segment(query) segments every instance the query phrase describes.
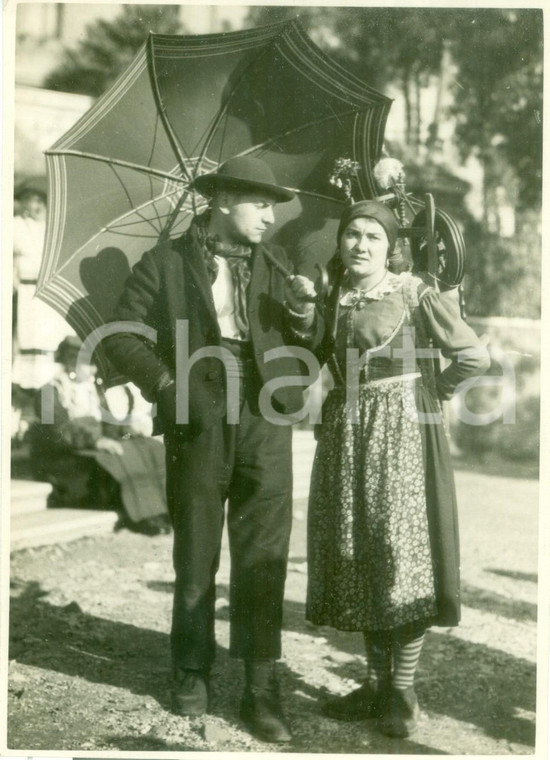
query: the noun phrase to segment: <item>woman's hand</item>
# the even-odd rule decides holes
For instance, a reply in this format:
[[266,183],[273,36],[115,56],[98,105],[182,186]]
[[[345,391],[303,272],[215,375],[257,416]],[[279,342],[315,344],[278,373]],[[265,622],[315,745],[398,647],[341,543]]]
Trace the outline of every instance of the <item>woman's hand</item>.
[[117,454],[121,456],[123,455],[123,448],[120,442],[116,440],[103,436],[98,439],[96,443],[96,449],[112,454]]
[[301,275],[287,277],[285,283],[285,299],[290,310],[301,315],[313,315],[316,295],[314,284],[310,279]]

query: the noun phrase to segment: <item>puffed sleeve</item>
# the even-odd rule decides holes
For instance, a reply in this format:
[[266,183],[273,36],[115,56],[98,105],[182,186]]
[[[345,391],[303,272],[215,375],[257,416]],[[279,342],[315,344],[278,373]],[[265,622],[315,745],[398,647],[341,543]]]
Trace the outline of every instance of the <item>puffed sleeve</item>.
[[442,400],[450,399],[461,382],[470,377],[483,375],[490,368],[490,358],[487,348],[481,342],[474,331],[462,318],[456,292],[452,290],[439,293],[430,288],[421,298],[419,306],[428,334],[432,338],[434,347],[439,348],[444,357],[450,360],[450,364],[437,376],[436,383],[439,395]]

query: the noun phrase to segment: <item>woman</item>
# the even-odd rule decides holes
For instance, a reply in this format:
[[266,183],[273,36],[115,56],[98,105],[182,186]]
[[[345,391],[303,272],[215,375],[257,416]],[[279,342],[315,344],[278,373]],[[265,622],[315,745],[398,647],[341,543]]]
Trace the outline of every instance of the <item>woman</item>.
[[54,354],[59,342],[71,331],[66,322],[48,305],[34,296],[44,247],[47,201],[45,179],[37,178],[19,185],[14,196],[19,205],[19,213],[15,216],[13,224],[13,278],[14,282],[13,305],[13,340],[14,352],[12,372],[12,383],[18,387],[18,396],[25,408],[27,399],[31,409],[23,409],[23,413],[31,411],[35,393],[45,383],[51,380],[55,371]]
[[[53,420],[51,424],[36,424],[31,431],[31,452],[35,478],[52,483],[53,489],[48,505],[58,507],[97,507],[117,510],[120,516],[119,527],[125,526],[148,535],[171,532],[165,497],[165,454],[163,445],[150,437],[152,425],[149,410],[138,409],[140,395],[130,384],[105,390],[94,366],[78,362],[81,341],[75,336],[69,336],[57,347],[56,360],[61,366],[51,385]],[[40,418],[49,394],[42,391],[42,409],[37,410]]]
[[[368,664],[367,680],[359,689],[326,703],[324,710],[331,717],[348,720],[381,717],[384,732],[392,736],[407,736],[415,727],[419,711],[413,680],[427,626],[456,626],[460,618],[457,512],[449,450],[441,417],[441,400],[450,398],[458,384],[467,377],[484,373],[489,365],[488,353],[462,319],[454,292],[441,293],[409,272],[393,273],[401,258],[394,253],[399,226],[391,210],[379,202],[362,201],[345,209],[337,233],[338,250],[331,264],[333,288],[327,304],[329,330],[325,348],[336,383],[325,404],[312,477],[309,508],[307,619],[318,625],[328,625],[344,631],[363,631]],[[432,342],[451,363],[439,374],[434,373],[433,358],[417,357],[414,348],[427,348]],[[476,349],[465,356],[458,353],[466,349]]]

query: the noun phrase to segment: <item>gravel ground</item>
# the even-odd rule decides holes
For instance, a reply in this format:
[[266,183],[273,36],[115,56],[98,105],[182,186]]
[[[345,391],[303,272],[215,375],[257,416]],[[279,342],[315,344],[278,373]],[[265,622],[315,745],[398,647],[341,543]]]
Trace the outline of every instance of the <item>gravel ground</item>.
[[531,754],[535,746],[535,680],[537,548],[537,482],[533,479],[512,478],[464,470],[457,473],[461,519],[464,605],[462,626],[455,629],[432,629],[428,634],[417,676],[417,690],[423,713],[418,730],[409,740],[392,740],[380,734],[374,721],[344,724],[322,717],[318,703],[327,693],[344,693],[360,681],[365,667],[360,636],[312,626],[304,620],[305,576],[305,501],[296,502],[285,608],[284,657],[279,666],[285,705],[295,736],[291,745],[280,747],[253,740],[238,720],[238,706],[243,680],[240,663],[228,659],[228,559],[225,547],[218,579],[217,620],[218,649],[213,681],[212,714],[205,719],[182,719],[169,713],[169,628],[172,586],[171,537],[149,538],[127,532],[16,552],[12,554],[7,748],[31,755],[43,751],[144,752],[225,751],[408,754]]

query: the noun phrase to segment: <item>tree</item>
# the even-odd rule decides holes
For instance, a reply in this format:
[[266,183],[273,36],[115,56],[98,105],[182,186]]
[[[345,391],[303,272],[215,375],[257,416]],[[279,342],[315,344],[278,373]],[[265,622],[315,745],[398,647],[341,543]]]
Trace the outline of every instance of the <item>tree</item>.
[[253,9],[249,19],[258,24],[283,20],[297,16],[314,41],[334,59],[350,71],[379,90],[386,90],[390,84],[401,86],[406,106],[406,141],[412,147],[419,144],[421,119],[419,109],[421,87],[426,85],[430,76],[438,73],[442,56],[446,14],[441,9],[377,8],[319,8],[266,7]]
[[517,235],[506,240],[463,216],[468,252],[465,286],[468,313],[479,315],[502,314],[537,318],[540,313],[540,234],[536,225],[541,201],[542,139],[542,11],[534,9],[357,8],[274,7],[254,8],[248,19],[257,24],[281,21],[298,15],[309,36],[331,57],[378,90],[387,91],[390,85],[400,87],[405,101],[405,145],[397,146],[396,153],[411,170],[424,146],[428,157],[437,149],[438,121],[445,116],[441,97],[435,109],[426,146],[421,145],[419,91],[428,83],[436,84],[441,95],[449,87],[455,100],[450,114],[457,122],[454,143],[464,158],[473,153],[483,164],[487,199],[498,188],[503,186],[519,210]]
[[477,9],[461,13],[454,31],[453,57],[458,67],[455,112],[459,119],[456,138],[464,156],[475,150],[486,168],[489,178],[502,157],[515,169],[520,184],[518,202],[521,209],[540,205],[542,186],[542,66],[543,32],[542,11],[537,9],[512,10],[494,9]]
[[[457,119],[456,142],[464,157],[472,153],[476,154],[485,166],[489,178],[494,171],[496,154],[504,157],[517,173],[520,185],[519,205],[526,208],[540,205],[541,196],[542,134],[542,56],[543,34],[542,11],[538,9],[512,9],[380,8],[276,7],[254,8],[249,19],[258,24],[298,16],[314,41],[332,57],[365,81],[384,92],[390,84],[401,88],[406,106],[405,140],[410,153],[415,154],[421,145],[419,90],[435,77],[449,79],[449,69],[454,67],[454,115]],[[432,125],[430,138],[433,145],[437,134],[437,123]]]
[[112,21],[98,20],[87,26],[85,37],[73,48],[66,48],[60,65],[49,74],[43,85],[49,89],[95,96],[101,95],[126,67],[134,57],[147,38],[150,31],[162,34],[174,34],[183,32],[178,19],[179,6],[161,5],[124,5],[120,14]]
[[532,211],[521,214],[516,235],[510,238],[503,238],[487,231],[485,227],[471,221],[465,228],[465,238],[468,252],[464,285],[468,315],[482,316],[495,315],[539,319],[541,311],[541,296],[540,231],[538,227],[538,214]]

